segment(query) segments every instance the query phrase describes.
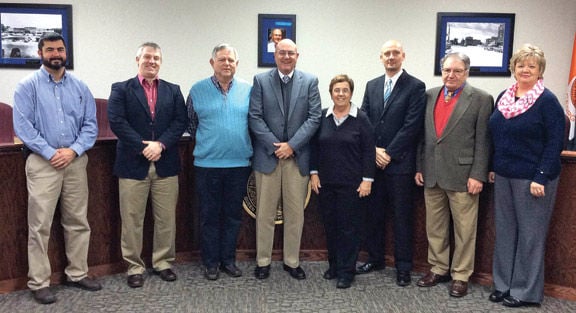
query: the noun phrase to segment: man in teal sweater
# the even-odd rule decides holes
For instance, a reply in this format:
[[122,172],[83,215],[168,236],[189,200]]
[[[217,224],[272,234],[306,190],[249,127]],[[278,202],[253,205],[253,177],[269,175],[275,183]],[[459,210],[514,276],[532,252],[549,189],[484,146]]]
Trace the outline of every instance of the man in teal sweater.
[[247,181],[251,171],[250,163],[253,151],[248,129],[248,113],[251,85],[247,82],[233,77],[239,60],[236,49],[226,44],[219,44],[213,50],[210,62],[215,74],[192,85],[187,101],[190,120],[189,131],[195,139],[194,159],[196,186],[200,209],[201,239],[202,262],[205,267],[205,277],[209,280],[217,280],[220,270],[232,277],[240,277],[242,273],[235,264],[236,243],[241,223],[241,209]]

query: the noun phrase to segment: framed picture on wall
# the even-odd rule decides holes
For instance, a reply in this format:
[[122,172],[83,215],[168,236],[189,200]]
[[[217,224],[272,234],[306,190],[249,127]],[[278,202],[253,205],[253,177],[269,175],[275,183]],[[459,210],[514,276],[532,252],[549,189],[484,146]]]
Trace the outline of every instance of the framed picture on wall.
[[41,64],[41,60],[38,54],[38,41],[44,33],[53,32],[60,33],[64,38],[66,45],[66,53],[67,59],[66,68],[73,69],[72,16],[72,5],[44,4],[28,4],[0,3],[0,19],[1,27],[0,31],[1,45],[0,68],[39,68]]
[[275,65],[274,57],[275,47],[278,41],[288,38],[296,42],[296,15],[263,14],[258,14],[258,67],[274,67]]
[[461,52],[467,55],[471,61],[470,76],[510,76],[509,63],[512,53],[513,46],[515,14],[491,13],[452,13],[438,12],[437,17],[437,31],[434,75],[441,75],[441,66],[440,61],[447,53]]

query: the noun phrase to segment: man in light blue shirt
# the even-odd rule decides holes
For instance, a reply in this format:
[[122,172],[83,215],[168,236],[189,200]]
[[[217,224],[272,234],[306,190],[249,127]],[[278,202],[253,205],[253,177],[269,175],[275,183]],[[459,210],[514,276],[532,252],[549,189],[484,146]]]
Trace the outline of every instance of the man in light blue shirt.
[[49,288],[51,271],[48,255],[48,245],[51,226],[57,203],[60,198],[61,222],[64,231],[65,245],[68,264],[64,271],[69,285],[92,291],[100,290],[101,286],[97,281],[89,278],[87,261],[90,229],[87,219],[88,189],[86,167],[89,157],[84,153],[94,145],[98,131],[96,117],[95,101],[89,89],[84,83],[65,71],[66,57],[66,47],[63,37],[56,33],[50,33],[43,36],[38,44],[38,53],[42,61],[42,67],[22,80],[17,86],[14,97],[13,119],[15,132],[24,144],[24,148],[29,154],[26,160],[26,169],[28,196],[28,258],[29,262],[28,285],[36,301],[43,304],[56,302],[56,297]]

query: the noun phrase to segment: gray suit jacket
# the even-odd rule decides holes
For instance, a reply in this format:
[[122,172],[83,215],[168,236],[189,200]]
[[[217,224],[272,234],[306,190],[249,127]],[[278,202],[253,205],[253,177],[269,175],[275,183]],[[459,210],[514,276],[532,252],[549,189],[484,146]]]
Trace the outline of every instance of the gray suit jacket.
[[437,185],[442,189],[461,192],[467,191],[467,183],[469,177],[486,183],[491,151],[491,146],[488,128],[488,121],[492,111],[494,101],[491,95],[466,83],[443,132],[438,139],[435,128],[434,115],[435,104],[442,87],[438,87],[427,90],[427,105],[426,109],[424,137],[419,149],[419,156],[417,160],[417,170],[423,173],[425,187],[431,188]]
[[[278,70],[275,68],[267,72],[255,75],[250,98],[249,115],[249,125],[253,138],[254,155],[253,160],[253,169],[263,173],[271,173],[276,167],[278,160],[274,154],[276,147],[272,144],[281,142],[285,122],[283,101]],[[288,126],[288,143],[293,150],[301,175],[309,175],[309,165],[310,151],[309,142],[319,126],[321,114],[321,102],[318,87],[318,78],[310,74],[295,70],[292,80],[292,89],[289,107]]]

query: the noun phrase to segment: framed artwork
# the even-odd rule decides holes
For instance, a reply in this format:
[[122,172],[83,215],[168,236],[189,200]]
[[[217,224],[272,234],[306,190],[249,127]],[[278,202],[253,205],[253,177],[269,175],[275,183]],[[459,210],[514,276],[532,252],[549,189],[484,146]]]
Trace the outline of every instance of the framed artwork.
[[283,39],[288,38],[296,42],[296,15],[263,14],[258,14],[258,67],[275,67],[275,62],[274,58],[275,46],[277,42]]
[[66,68],[73,69],[72,13],[72,5],[42,4],[0,3],[0,21],[1,27],[0,32],[1,46],[0,68],[39,68],[41,64],[41,60],[37,53],[38,49],[38,41],[43,34],[49,32],[56,32],[61,34],[64,38],[66,45],[67,59]]
[[510,76],[509,63],[512,54],[514,31],[515,14],[489,13],[450,13],[438,12],[437,17],[437,28],[436,49],[434,67],[434,75],[441,75],[440,61],[447,53],[461,52],[467,55],[471,61],[470,76]]

